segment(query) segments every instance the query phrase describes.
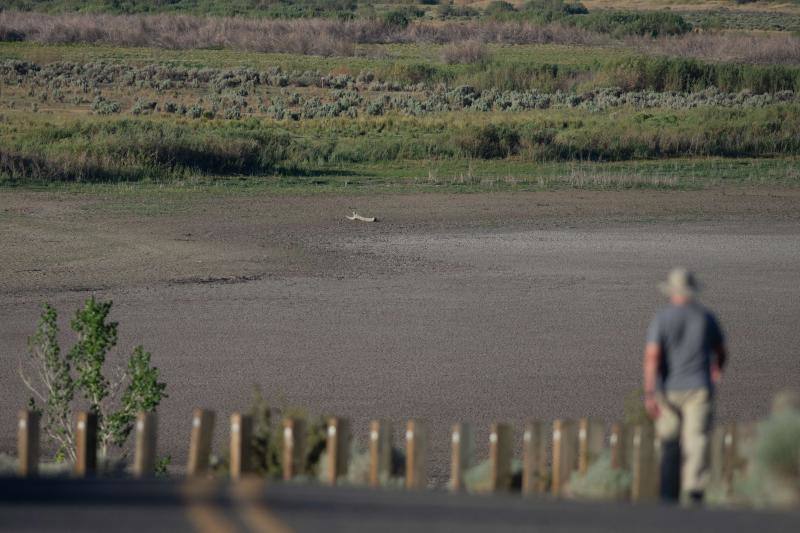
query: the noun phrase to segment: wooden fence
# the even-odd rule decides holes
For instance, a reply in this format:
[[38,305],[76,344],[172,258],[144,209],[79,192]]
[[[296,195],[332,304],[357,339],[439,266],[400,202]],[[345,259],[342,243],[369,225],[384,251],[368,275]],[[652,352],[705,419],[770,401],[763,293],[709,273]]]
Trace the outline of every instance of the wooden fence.
[[[651,501],[657,498],[659,445],[650,425],[628,427],[617,423],[606,430],[604,424],[585,418],[577,421],[555,420],[549,430],[541,420],[525,423],[522,435],[521,491],[523,495],[550,494],[558,498],[568,494],[568,484],[574,472],[584,474],[606,449],[610,455],[611,467],[629,471],[632,477],[630,491],[626,496],[632,501]],[[745,455],[742,450],[752,443],[755,433],[753,424],[728,424],[715,428],[711,441],[711,481],[730,488],[736,473],[745,467]],[[489,491],[511,491],[515,430],[510,424],[494,423],[489,430]],[[211,448],[216,416],[213,411],[196,409],[192,415],[186,477],[199,477],[209,475]],[[405,432],[405,488],[422,489],[429,485],[426,471],[429,433],[426,424],[419,420],[408,420]],[[335,417],[327,421],[324,483],[334,485],[347,475],[352,435],[348,420]],[[369,465],[368,484],[376,488],[391,477],[393,428],[388,420],[373,420],[369,430]],[[152,413],[140,413],[135,422],[133,474],[137,479],[155,475],[157,440],[157,416]],[[253,421],[249,415],[234,413],[230,418],[230,478],[235,481],[252,473],[253,455],[251,444]],[[282,478],[290,481],[305,471],[307,429],[304,420],[290,417],[282,421]],[[36,477],[39,463],[39,414],[23,409],[18,416],[18,476]],[[89,477],[97,474],[97,417],[90,413],[78,413],[75,427],[76,447],[75,477]],[[474,442],[471,425],[459,422],[452,427],[450,491],[466,490],[465,473],[474,463]]]

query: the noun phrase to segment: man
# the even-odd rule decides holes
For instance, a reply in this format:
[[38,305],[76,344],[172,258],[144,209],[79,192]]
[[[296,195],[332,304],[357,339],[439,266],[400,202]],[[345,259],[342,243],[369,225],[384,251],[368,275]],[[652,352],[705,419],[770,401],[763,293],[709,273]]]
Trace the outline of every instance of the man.
[[724,338],[717,320],[711,312],[696,301],[698,286],[694,275],[685,269],[677,268],[669,273],[668,280],[660,285],[660,289],[670,299],[670,304],[658,312],[648,328],[644,359],[644,386],[646,411],[654,421],[662,452],[660,493],[663,501],[678,501],[682,491],[687,500],[698,503],[702,501],[708,474],[709,436],[712,423],[714,386],[720,379],[726,356]]

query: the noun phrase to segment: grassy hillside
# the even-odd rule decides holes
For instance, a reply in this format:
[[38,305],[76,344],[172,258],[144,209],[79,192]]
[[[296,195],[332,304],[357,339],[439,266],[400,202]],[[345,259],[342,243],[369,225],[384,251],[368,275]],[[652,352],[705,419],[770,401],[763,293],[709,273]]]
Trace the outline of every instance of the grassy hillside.
[[[577,4],[541,0],[511,5],[495,2],[474,3],[461,12],[462,4],[351,2],[336,9],[357,11],[355,16],[282,20],[154,15],[0,13],[0,132],[0,183],[13,186],[55,183],[166,182],[264,182],[277,187],[431,186],[480,187],[638,186],[685,187],[724,182],[797,185],[800,129],[800,39],[786,31],[696,30],[682,17],[588,10]],[[73,3],[52,1],[16,6],[66,12],[74,8],[124,12],[124,2]],[[137,3],[137,7],[200,13],[222,3],[177,1]],[[313,2],[241,2],[252,10],[318,5]]]

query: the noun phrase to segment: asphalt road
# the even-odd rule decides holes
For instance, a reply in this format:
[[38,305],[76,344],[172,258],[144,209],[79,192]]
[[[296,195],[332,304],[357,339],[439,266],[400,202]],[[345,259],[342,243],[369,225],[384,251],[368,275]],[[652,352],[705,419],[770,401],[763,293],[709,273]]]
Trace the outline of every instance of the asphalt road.
[[693,509],[647,505],[585,503],[544,499],[523,499],[519,496],[473,496],[431,492],[373,491],[367,489],[255,483],[236,486],[202,484],[191,486],[165,481],[140,482],[105,480],[74,481],[70,480],[25,481],[0,479],[0,530],[7,532],[47,532],[66,531],[127,533],[146,531],[220,533],[247,531],[279,533],[300,532],[384,532],[431,531],[498,532],[531,531],[662,532],[756,531],[760,533],[797,531],[800,526],[799,513]]

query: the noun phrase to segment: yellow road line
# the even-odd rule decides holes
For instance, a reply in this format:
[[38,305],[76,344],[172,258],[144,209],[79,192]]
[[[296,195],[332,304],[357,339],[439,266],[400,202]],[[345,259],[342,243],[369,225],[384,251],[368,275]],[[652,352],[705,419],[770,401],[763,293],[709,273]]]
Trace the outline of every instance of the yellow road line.
[[263,500],[266,483],[256,479],[243,479],[231,487],[231,493],[238,502],[238,508],[241,516],[251,531],[258,533],[293,533],[292,529],[269,510]]
[[223,513],[221,509],[212,505],[203,503],[189,504],[186,510],[187,517],[196,531],[199,533],[237,533],[239,530],[235,524],[228,518]]
[[187,503],[186,510],[186,517],[198,533],[237,533],[241,530],[231,519],[226,516],[223,509],[212,500],[218,486],[211,480],[191,480],[183,485],[181,491]]

